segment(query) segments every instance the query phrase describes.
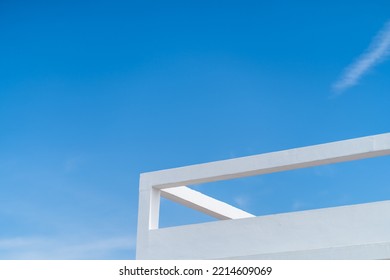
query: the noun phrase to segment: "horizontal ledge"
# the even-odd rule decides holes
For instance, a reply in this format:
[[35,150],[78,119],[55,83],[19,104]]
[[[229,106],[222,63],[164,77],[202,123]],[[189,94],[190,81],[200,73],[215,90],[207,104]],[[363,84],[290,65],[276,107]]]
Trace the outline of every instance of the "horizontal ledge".
[[[336,259],[349,258],[382,259],[390,258],[390,223],[390,201],[381,201],[362,204],[351,205],[270,215],[244,219],[220,221],[151,230],[149,234],[149,250],[141,251],[137,258],[142,259],[206,259],[265,258],[276,258],[280,253],[280,258],[311,258]],[[379,244],[369,252],[363,248],[374,244]],[[300,252],[297,256],[285,254]],[[356,251],[356,247],[363,250]],[[325,254],[321,257],[320,251]],[[354,252],[360,254],[354,256]]]
[[141,179],[144,183],[140,185],[140,189],[149,189],[152,187],[162,189],[210,182],[271,173],[295,169],[362,159],[373,157],[388,155],[390,154],[390,133],[376,135],[305,147],[238,158],[207,163],[188,166],[145,173],[141,174]]
[[267,254],[259,254],[247,256],[238,256],[225,259],[246,260],[390,260],[390,241],[388,242],[376,243],[372,243],[348,246],[342,246],[309,250],[298,250],[290,252],[283,252]]
[[255,216],[242,210],[208,196],[184,186],[180,186],[182,187],[178,187],[161,190],[161,196],[190,208],[196,210],[213,217],[221,220],[238,219],[251,217],[255,217]]

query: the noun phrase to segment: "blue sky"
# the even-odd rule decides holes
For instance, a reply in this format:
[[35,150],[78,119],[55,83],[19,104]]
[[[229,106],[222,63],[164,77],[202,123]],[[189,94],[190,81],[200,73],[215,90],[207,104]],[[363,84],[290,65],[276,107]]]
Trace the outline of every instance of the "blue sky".
[[[132,259],[135,255],[139,173],[262,153],[388,132],[390,111],[390,63],[387,59],[390,48],[389,1],[383,1],[41,1],[15,1],[1,0],[0,6],[0,259]],[[389,199],[390,158],[384,157],[211,184],[195,187],[203,192],[259,215],[376,201]],[[211,220],[163,200],[161,208],[161,227]]]

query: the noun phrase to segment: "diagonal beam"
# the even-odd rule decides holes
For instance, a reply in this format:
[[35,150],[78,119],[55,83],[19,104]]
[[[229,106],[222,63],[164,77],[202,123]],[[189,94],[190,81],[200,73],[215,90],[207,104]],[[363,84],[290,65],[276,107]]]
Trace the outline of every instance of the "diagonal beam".
[[170,200],[181,204],[185,206],[201,212],[221,220],[236,219],[252,217],[256,217],[255,216],[242,210],[203,194],[197,191],[191,189],[185,186],[179,186],[181,187],[170,188],[161,190],[161,196],[162,196]]

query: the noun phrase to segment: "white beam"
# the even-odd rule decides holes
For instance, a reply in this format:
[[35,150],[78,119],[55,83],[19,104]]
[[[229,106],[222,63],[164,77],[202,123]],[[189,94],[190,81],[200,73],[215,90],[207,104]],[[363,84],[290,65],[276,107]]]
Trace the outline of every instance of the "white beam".
[[199,192],[184,186],[179,187],[171,188],[161,190],[161,196],[162,196],[170,200],[181,204],[185,206],[204,213],[211,216],[221,220],[236,219],[252,217],[256,217],[255,216],[242,210],[203,194]]
[[150,183],[149,187],[162,189],[176,187],[184,185],[190,185],[237,178],[264,174],[321,165],[335,163],[367,158],[388,155],[390,154],[390,133],[377,135],[311,146],[239,158],[189,166],[146,173],[141,174],[141,178],[145,179]]

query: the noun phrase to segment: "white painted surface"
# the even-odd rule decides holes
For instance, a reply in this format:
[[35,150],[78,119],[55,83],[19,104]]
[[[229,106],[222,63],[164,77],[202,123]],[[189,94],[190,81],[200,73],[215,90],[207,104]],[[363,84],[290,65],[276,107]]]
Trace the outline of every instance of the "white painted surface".
[[[182,186],[263,174],[386,155],[390,155],[390,133],[371,136],[252,156],[140,174],[139,214],[137,240],[137,259],[176,259],[251,258],[287,258],[314,259],[318,258],[333,259],[353,258],[374,259],[390,258],[389,246],[390,242],[390,202],[385,202],[267,216],[247,218],[250,214],[200,193]],[[158,229],[160,196],[162,195],[184,205],[221,219],[238,219],[172,228]]]
[[185,186],[210,182],[271,173],[301,168],[368,158],[382,156],[390,154],[390,133],[377,135],[335,142],[269,153],[201,164],[146,173],[141,174],[141,178],[146,179],[150,185],[140,186],[149,189],[151,184],[155,188],[166,188],[187,185]]
[[390,258],[390,201],[298,212],[243,219],[221,221],[160,229],[150,231],[148,248],[140,253],[138,258],[143,259],[296,259],[379,259]]
[[251,217],[255,217],[255,216],[242,210],[232,206],[228,204],[205,195],[199,192],[184,186],[178,187],[165,189],[161,190],[161,196],[162,196],[170,200],[184,205],[195,210],[197,210],[215,218],[223,220],[234,219],[238,219]]

